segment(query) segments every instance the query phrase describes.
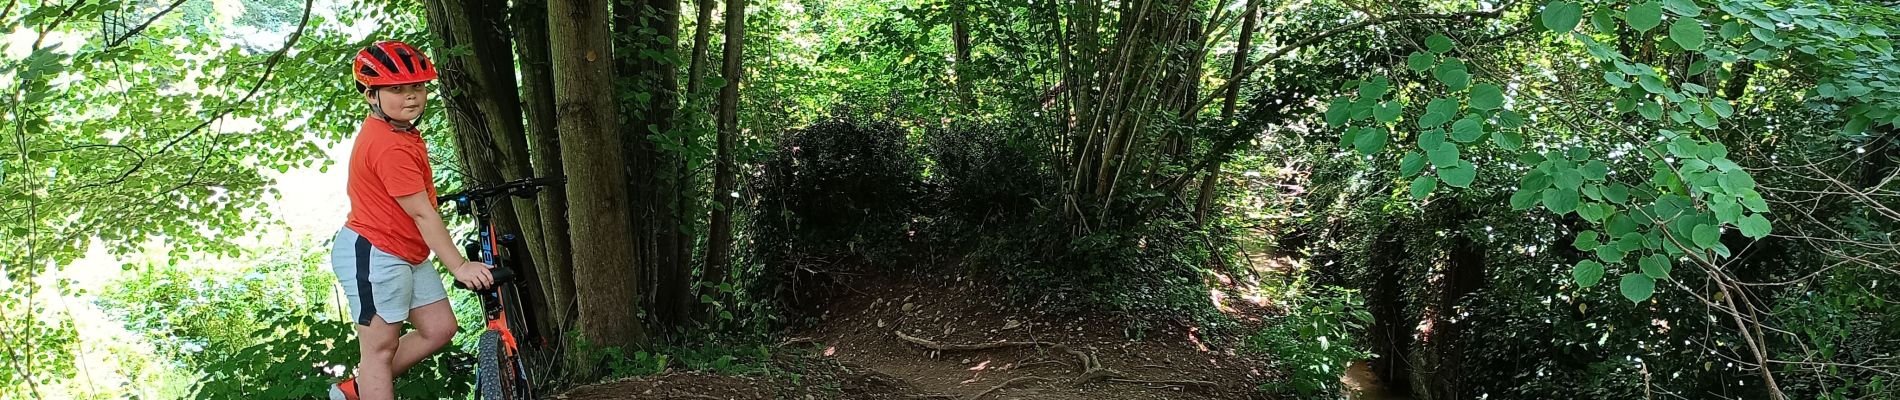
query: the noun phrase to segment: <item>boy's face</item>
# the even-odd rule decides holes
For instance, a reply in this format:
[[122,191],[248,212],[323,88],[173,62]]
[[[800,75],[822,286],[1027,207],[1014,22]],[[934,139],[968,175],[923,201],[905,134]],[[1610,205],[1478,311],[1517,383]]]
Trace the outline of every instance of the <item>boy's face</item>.
[[373,105],[381,104],[384,112],[390,118],[403,121],[413,122],[421,116],[427,104],[429,92],[425,82],[404,85],[388,86],[369,91],[366,95],[366,101]]

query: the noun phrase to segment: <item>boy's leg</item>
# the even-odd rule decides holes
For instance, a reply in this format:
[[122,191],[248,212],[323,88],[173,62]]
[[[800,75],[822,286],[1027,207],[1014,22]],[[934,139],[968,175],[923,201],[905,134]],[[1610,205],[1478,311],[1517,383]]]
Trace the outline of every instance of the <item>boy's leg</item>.
[[449,342],[457,331],[456,319],[448,302],[445,298],[410,311],[409,321],[416,329],[400,337],[400,343],[391,362],[392,369],[396,375],[400,375],[422,360],[427,358]]
[[401,330],[401,323],[386,323],[381,316],[374,316],[368,325],[356,325],[360,343],[362,360],[357,369],[356,385],[358,398],[362,400],[394,400],[393,379],[395,372],[392,368],[392,362],[399,349],[399,334]]

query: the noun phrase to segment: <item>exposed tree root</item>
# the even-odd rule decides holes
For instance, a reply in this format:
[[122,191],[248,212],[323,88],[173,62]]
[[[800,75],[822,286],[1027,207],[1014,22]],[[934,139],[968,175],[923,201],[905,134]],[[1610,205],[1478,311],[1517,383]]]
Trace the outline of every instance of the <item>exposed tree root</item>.
[[1032,381],[1039,381],[1047,379],[1031,375],[1032,376],[1026,376],[1014,378],[1009,380],[966,398],[966,400],[977,400],[993,392],[1021,383]]
[[[894,335],[903,340],[932,351],[975,351],[1019,347],[1046,347],[1072,355],[1079,361],[1082,371],[1078,377],[1071,381],[1071,385],[1078,386],[1099,381],[1186,388],[1198,391],[1218,387],[1214,382],[1194,380],[1148,380],[1131,378],[1121,371],[1104,367],[1094,353],[1077,350],[1061,344],[1036,341],[1000,341],[972,344],[946,344],[909,335],[897,330]],[[1027,376],[1012,379],[968,398],[967,400],[975,400],[998,390],[1027,381],[1048,379],[1032,376]],[[1009,369],[1020,369],[1035,365],[1053,363],[1067,366],[1067,364],[1051,360],[1045,360],[1024,364],[1020,361]],[[1142,367],[1168,369],[1168,368],[1156,365],[1146,365]]]

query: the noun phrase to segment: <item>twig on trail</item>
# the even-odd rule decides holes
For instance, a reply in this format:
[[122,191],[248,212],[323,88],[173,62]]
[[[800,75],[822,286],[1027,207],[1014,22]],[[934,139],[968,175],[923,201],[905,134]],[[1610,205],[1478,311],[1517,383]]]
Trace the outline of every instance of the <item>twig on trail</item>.
[[1018,370],[1046,364],[1055,364],[1067,367],[1067,364],[1059,361],[1051,360],[1044,360],[1035,362],[1019,364],[1013,366],[1008,370]]
[[901,339],[924,348],[941,351],[968,351],[985,350],[1001,348],[1033,346],[1048,347],[1060,347],[1056,344],[1047,342],[1024,342],[1002,341],[974,344],[943,344],[933,341],[908,335],[900,331],[894,331],[895,335]]
[[1004,388],[1021,383],[1031,381],[1041,381],[1047,379],[1031,375],[1032,376],[1026,376],[1014,378],[1009,380],[966,398],[966,400],[977,400],[991,393]]
[[1110,378],[1106,380],[1111,382],[1150,385],[1161,385],[1182,387],[1203,388],[1216,386],[1214,382],[1191,380],[1145,380],[1121,378]]
[[1140,366],[1140,368],[1161,369],[1167,370],[1174,371],[1174,369],[1169,367],[1156,364],[1147,364]]

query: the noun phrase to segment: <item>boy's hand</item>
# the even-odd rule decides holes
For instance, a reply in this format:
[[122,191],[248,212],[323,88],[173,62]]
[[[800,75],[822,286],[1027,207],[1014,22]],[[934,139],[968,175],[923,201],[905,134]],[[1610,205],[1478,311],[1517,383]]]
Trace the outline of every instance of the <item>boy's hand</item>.
[[487,290],[493,283],[493,277],[489,270],[491,267],[484,263],[473,261],[467,261],[461,265],[450,269],[450,271],[457,281],[467,288],[474,290]]

